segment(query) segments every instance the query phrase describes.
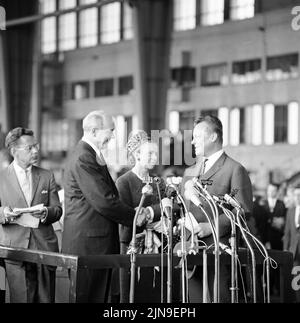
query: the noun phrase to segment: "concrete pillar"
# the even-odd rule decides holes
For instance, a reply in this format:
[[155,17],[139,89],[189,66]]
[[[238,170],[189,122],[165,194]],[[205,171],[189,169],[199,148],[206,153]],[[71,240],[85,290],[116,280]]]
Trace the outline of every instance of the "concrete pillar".
[[170,45],[172,30],[173,4],[173,0],[133,0],[128,2],[133,6],[134,36],[134,41],[136,57],[136,72],[135,76],[136,102],[140,128],[142,128],[150,134],[152,130],[165,128],[167,94],[169,79],[169,67]]

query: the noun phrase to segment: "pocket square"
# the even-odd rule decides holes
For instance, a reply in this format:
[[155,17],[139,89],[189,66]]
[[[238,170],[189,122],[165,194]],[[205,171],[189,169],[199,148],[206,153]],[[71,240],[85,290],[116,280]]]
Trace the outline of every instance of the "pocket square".
[[40,193],[43,194],[47,194],[48,192],[48,190],[44,190]]

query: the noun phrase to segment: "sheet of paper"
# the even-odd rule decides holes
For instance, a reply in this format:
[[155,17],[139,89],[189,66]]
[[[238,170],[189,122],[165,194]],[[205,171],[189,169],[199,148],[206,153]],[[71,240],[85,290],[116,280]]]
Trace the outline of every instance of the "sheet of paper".
[[42,204],[40,204],[35,206],[27,208],[14,208],[13,210],[15,213],[22,214],[14,220],[14,223],[25,227],[38,228],[40,221],[40,219],[35,217],[31,215],[32,212],[42,210],[42,209],[44,205]]

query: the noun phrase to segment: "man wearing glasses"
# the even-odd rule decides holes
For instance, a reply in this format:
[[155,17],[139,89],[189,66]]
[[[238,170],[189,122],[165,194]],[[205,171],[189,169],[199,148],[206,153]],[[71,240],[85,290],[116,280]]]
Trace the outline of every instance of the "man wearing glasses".
[[[39,250],[58,252],[58,243],[52,224],[60,219],[62,212],[57,192],[57,187],[52,172],[33,165],[38,161],[39,146],[34,137],[33,131],[19,127],[10,131],[6,137],[5,144],[15,160],[0,174],[0,244],[12,247]],[[35,302],[42,303],[55,302],[55,268],[50,266],[6,260],[5,264],[10,294],[10,301],[21,303]],[[15,208],[22,209],[40,205],[36,211],[25,213],[16,212]]]

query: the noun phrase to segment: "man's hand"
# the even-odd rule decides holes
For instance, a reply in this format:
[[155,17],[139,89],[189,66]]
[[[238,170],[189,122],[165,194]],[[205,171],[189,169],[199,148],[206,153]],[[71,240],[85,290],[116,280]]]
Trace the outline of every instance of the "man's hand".
[[[150,215],[150,214],[149,210],[145,208],[141,208],[141,209],[137,217],[137,223],[136,221],[137,226],[141,227],[142,226],[147,222]],[[134,209],[137,210],[137,208]]]
[[198,229],[199,227],[198,234],[199,238],[201,238],[209,236],[212,232],[211,227],[209,223],[198,223]]
[[272,222],[271,226],[276,229],[280,230],[284,227],[285,221],[283,217],[274,217],[272,221]]
[[46,217],[47,213],[47,208],[45,207],[41,210],[39,210],[29,213],[33,216],[40,219],[44,219]]
[[9,223],[15,221],[13,220],[19,216],[20,215],[16,213],[11,209],[12,208],[8,206],[6,207],[5,207],[3,211],[6,221],[9,222]]

